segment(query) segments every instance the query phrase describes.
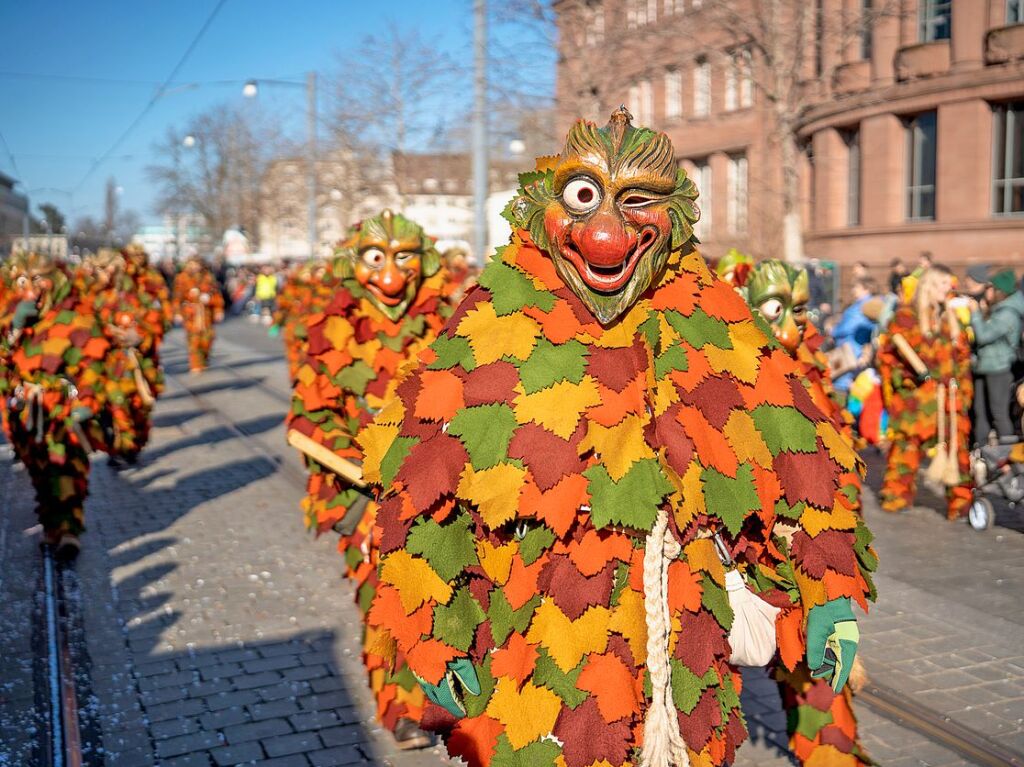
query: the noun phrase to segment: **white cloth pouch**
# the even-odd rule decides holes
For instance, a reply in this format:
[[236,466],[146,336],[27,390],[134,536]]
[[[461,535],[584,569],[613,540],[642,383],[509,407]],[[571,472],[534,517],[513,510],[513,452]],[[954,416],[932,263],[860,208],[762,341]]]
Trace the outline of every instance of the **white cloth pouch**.
[[729,602],[734,614],[733,624],[728,635],[731,650],[730,663],[741,666],[765,667],[773,658],[777,649],[776,617],[781,610],[762,599],[747,586],[740,571],[734,568],[726,570],[726,586]]

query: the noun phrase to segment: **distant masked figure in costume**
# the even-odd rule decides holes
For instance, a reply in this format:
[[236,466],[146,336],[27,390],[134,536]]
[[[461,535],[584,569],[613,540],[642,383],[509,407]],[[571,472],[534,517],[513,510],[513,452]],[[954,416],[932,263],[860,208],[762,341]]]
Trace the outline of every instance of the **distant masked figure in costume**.
[[[111,345],[105,359],[105,408],[100,418],[106,432],[106,447],[111,456],[110,465],[116,469],[122,460],[133,465],[148,441],[152,408],[156,397],[155,384],[162,381],[159,369],[154,370],[154,347],[158,334],[162,334],[163,313],[154,313],[148,308],[146,298],[130,273],[124,255],[112,253],[97,262],[97,284],[92,306]],[[151,326],[154,321],[161,327]]]
[[78,537],[84,529],[84,503],[88,490],[90,440],[84,428],[103,407],[103,363],[109,344],[93,314],[80,304],[80,297],[67,274],[49,257],[23,254],[14,256],[2,266],[5,305],[0,308],[0,403],[6,435],[30,476],[36,491],[37,514],[43,528],[44,542],[56,546],[59,556],[73,557],[79,551]]
[[224,319],[224,300],[212,272],[200,258],[194,257],[187,262],[183,271],[176,277],[173,292],[174,314],[180,318],[186,334],[191,373],[198,373],[206,368],[215,335],[214,325]]
[[713,275],[692,245],[697,190],[678,165],[667,135],[634,126],[623,108],[602,128],[582,120],[571,127],[561,156],[540,159],[505,212],[514,230],[432,346],[397,388],[397,396],[361,434],[366,479],[380,486],[380,583],[368,617],[398,664],[407,664],[431,698],[422,725],[443,733],[449,752],[473,765],[527,764],[545,767],[720,765],[732,761],[746,734],[739,703],[740,679],[734,661],[768,662],[777,649],[788,669],[802,660],[839,690],[845,685],[859,637],[850,600],[866,605],[872,593],[870,535],[852,508],[860,482],[860,460],[805,390],[798,369],[728,284]]
[[[161,272],[150,264],[148,255],[141,246],[134,245],[123,249],[122,254],[125,260],[125,277],[131,279],[142,313],[137,325],[143,340],[139,349],[143,359],[143,369],[154,397],[159,397],[164,388],[164,379],[159,353],[165,334],[173,324],[174,310],[169,290]],[[123,291],[131,291],[126,279]]]
[[338,281],[328,263],[322,260],[309,260],[294,267],[289,273],[279,296],[273,318],[273,328],[277,328],[283,340],[289,372],[289,379],[294,383],[298,370],[306,355],[308,336],[307,320],[311,316],[323,311],[333,296]]
[[973,396],[969,342],[966,332],[948,303],[953,285],[952,274],[942,266],[933,266],[923,272],[910,300],[898,307],[879,339],[878,361],[886,407],[889,413],[889,448],[886,471],[880,498],[883,509],[894,513],[912,506],[915,497],[918,472],[925,452],[934,449],[933,463],[928,469],[928,478],[946,487],[947,519],[954,520],[967,514],[973,491],[969,470],[970,408]]
[[[849,419],[837,404],[827,361],[820,349],[823,338],[808,317],[810,294],[807,271],[779,260],[768,260],[752,266],[742,278],[741,293],[753,311],[768,323],[776,339],[798,364],[808,394],[852,447],[853,435]],[[834,695],[827,680],[813,678],[806,663],[800,662],[792,670],[778,663],[773,669],[787,714],[787,727],[792,751],[802,765],[834,764],[853,765],[870,764],[859,742],[850,686],[845,687],[839,695]],[[854,665],[863,673],[857,660]],[[859,497],[856,509],[860,512]]]
[[[363,455],[354,438],[392,395],[398,369],[436,338],[451,310],[444,293],[449,285],[436,248],[420,226],[400,215],[387,210],[352,229],[332,266],[339,283],[327,307],[305,318],[308,340],[306,358],[297,371],[289,427],[344,458],[361,463]],[[343,483],[329,468],[309,459],[310,476],[303,506],[309,526],[321,532],[333,529],[341,535],[339,545],[350,575],[357,583],[359,605],[365,614],[376,590],[379,535],[374,533],[377,506]],[[404,667],[388,667],[383,660],[379,632],[371,630],[366,633],[364,658],[378,705],[378,715],[403,747],[426,746],[427,738],[417,726],[425,697],[412,674]]]

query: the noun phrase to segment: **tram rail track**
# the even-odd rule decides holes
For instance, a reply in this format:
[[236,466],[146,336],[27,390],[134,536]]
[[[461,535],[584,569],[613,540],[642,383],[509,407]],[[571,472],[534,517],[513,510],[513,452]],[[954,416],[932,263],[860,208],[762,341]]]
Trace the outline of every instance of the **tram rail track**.
[[[857,700],[884,718],[917,733],[930,741],[946,748],[974,764],[986,767],[1024,767],[1024,754],[1013,750],[984,734],[965,726],[893,688],[870,679],[869,671],[869,680],[855,696]],[[196,400],[200,408],[249,445],[251,450],[279,470],[298,488],[304,491],[306,482],[305,475],[270,452],[256,437],[237,424],[221,409],[216,407],[204,393],[197,393],[177,376],[167,373]],[[222,371],[239,380],[244,380],[285,405],[291,404],[289,396],[260,379],[247,376],[226,365],[211,365],[211,370]]]

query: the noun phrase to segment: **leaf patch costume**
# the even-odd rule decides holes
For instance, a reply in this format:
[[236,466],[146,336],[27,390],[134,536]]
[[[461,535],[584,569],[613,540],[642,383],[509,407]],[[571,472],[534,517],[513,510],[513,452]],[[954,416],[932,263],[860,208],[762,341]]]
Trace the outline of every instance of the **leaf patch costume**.
[[[399,214],[385,211],[353,228],[332,265],[334,293],[325,309],[306,316],[307,356],[295,375],[293,404],[288,421],[288,428],[300,432],[340,456],[360,463],[363,455],[354,438],[393,394],[394,380],[401,367],[436,338],[452,310],[445,296],[450,284],[432,242],[418,225]],[[310,474],[303,506],[308,525],[321,533],[334,528],[343,535],[338,543],[350,575],[357,583],[359,605],[365,614],[377,587],[378,539],[373,533],[377,508],[312,459],[306,461]],[[391,730],[402,720],[419,721],[425,699],[409,670],[386,668],[374,631],[366,634],[364,658],[378,705],[378,717]]]
[[[878,365],[883,384],[883,396],[889,415],[890,445],[885,476],[880,496],[883,509],[894,512],[907,508],[914,500],[922,454],[932,448],[942,452],[951,447],[948,471],[952,476],[945,480],[948,518],[952,521],[966,514],[974,492],[969,469],[970,410],[973,392],[968,336],[953,313],[942,308],[946,295],[934,297],[927,295],[936,281],[949,280],[933,268],[926,271],[917,284],[916,292],[911,301],[897,308],[885,331],[879,338]],[[916,371],[906,352],[901,350],[897,337],[912,349],[926,370],[924,374]],[[940,445],[940,430],[944,432],[945,444]]]
[[183,271],[176,276],[173,292],[174,315],[180,317],[186,334],[191,372],[200,372],[207,367],[210,352],[215,336],[214,324],[224,320],[224,301],[212,272],[197,256],[187,262]]
[[338,283],[330,266],[322,261],[309,261],[298,265],[289,272],[278,299],[273,321],[280,330],[285,350],[290,380],[294,381],[300,366],[306,355],[308,338],[307,319],[311,316],[322,312],[332,298]]
[[[366,451],[365,476],[385,489],[379,510],[381,582],[368,618],[394,648],[394,657],[420,677],[432,702],[422,721],[445,735],[449,751],[475,765],[716,765],[731,761],[745,734],[728,634],[734,620],[715,533],[763,598],[780,607],[779,644],[786,664],[799,660],[807,615],[834,600],[866,600],[871,592],[869,534],[852,509],[861,464],[805,390],[792,361],[754,319],[739,294],[712,274],[691,244],[697,190],[677,166],[668,136],[631,126],[628,111],[619,110],[604,129],[582,120],[571,129],[560,157],[540,160],[506,211],[515,231],[413,372],[398,385],[396,398],[358,438]],[[782,518],[792,526],[791,543],[776,544],[774,526]]]
[[[827,415],[851,447],[854,443],[851,422],[836,402],[827,360],[819,350],[823,339],[808,318],[807,307],[810,297],[807,271],[778,260],[767,260],[753,266],[740,276],[734,271],[732,283],[740,282],[740,291],[755,314],[767,322],[775,337],[797,362],[808,393],[822,412]],[[773,670],[787,714],[787,726],[790,748],[801,764],[860,765],[870,764],[858,740],[857,723],[852,704],[853,691],[848,686],[835,696],[827,679],[813,677],[806,663],[800,662],[793,668],[786,668],[784,664],[775,664]],[[854,509],[860,514],[859,495]]]
[[3,291],[5,306],[0,307],[0,401],[6,435],[28,471],[36,491],[37,513],[47,542],[64,545],[71,535],[77,553],[77,537],[84,529],[84,501],[88,491],[89,441],[82,427],[101,410],[103,399],[103,360],[110,346],[92,312],[85,311],[68,275],[49,258],[33,254],[15,256],[3,266]]

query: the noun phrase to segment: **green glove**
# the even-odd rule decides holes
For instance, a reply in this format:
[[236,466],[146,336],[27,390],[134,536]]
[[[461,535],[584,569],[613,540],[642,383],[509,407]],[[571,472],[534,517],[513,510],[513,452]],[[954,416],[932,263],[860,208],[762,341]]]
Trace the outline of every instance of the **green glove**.
[[268,335],[271,337],[277,337],[280,332],[280,325],[275,324],[268,327]]
[[79,423],[83,423],[89,420],[93,417],[93,412],[88,406],[77,406],[71,410],[71,417],[74,422]]
[[849,598],[837,598],[812,608],[807,618],[807,661],[813,678],[828,678],[834,691],[838,694],[846,684],[855,658],[859,639],[859,631]]
[[454,716],[461,719],[466,716],[466,710],[461,700],[463,696],[456,686],[456,679],[465,691],[473,695],[480,695],[481,689],[476,672],[468,658],[459,658],[448,662],[445,674],[438,685],[432,684],[417,676],[417,679],[430,701],[441,706]]
[[15,330],[21,330],[32,320],[38,317],[39,311],[37,304],[34,300],[23,300],[17,304],[12,321],[12,328]]

